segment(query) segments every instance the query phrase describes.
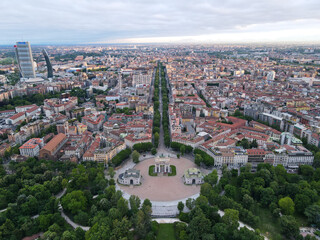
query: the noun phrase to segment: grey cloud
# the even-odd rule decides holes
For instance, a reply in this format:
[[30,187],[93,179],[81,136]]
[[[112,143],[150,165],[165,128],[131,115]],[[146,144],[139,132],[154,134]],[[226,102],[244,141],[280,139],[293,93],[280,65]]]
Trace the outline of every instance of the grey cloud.
[[16,41],[22,36],[36,43],[51,42],[69,42],[82,43],[125,38],[151,37],[190,36],[205,34],[239,32],[239,28],[244,28],[253,24],[275,24],[286,21],[290,22],[299,19],[320,19],[318,12],[320,5],[320,0],[236,0],[199,0],[195,1],[187,0],[164,0],[160,1],[138,0],[76,0],[57,0],[53,1],[43,0],[1,0],[0,5],[2,12],[0,19],[0,44],[10,43]]

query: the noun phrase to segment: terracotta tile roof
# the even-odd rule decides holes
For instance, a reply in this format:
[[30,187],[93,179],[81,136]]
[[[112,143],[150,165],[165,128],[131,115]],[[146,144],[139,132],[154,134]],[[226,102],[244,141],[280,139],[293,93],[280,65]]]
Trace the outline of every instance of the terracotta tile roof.
[[37,106],[35,106],[31,108],[26,111],[28,113],[30,113],[38,109],[40,107]]
[[247,149],[248,156],[249,155],[265,155],[265,150],[263,149]]
[[24,113],[26,112],[22,112],[18,113],[10,117],[11,120],[14,120],[26,114]]
[[60,133],[58,134],[43,147],[42,149],[44,149],[51,152],[52,151],[56,148],[56,146],[66,138],[66,135],[62,133]]

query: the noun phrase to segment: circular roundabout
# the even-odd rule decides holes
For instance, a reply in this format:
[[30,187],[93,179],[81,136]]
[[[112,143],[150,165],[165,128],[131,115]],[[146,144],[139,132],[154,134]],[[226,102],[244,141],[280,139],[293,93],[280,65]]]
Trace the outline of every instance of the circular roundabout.
[[176,170],[176,176],[168,176],[168,174],[159,174],[156,176],[149,176],[149,170],[150,166],[154,166],[156,158],[152,158],[142,161],[136,165],[135,165],[134,169],[139,170],[141,175],[141,185],[131,185],[129,186],[118,184],[118,187],[125,193],[129,195],[135,195],[142,199],[148,199],[152,201],[157,201],[161,202],[170,201],[175,201],[183,199],[199,194],[200,190],[200,185],[193,184],[189,185],[185,184],[183,176],[188,169],[197,167],[193,162],[185,158],[181,158],[179,159],[170,157],[170,165],[175,166]]

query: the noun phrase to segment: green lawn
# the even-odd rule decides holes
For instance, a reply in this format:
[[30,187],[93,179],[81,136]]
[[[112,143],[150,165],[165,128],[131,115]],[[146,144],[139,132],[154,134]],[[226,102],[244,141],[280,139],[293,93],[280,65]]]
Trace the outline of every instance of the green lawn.
[[176,240],[175,235],[174,229],[174,225],[172,224],[159,224],[159,229],[158,231],[157,240]]
[[172,172],[167,175],[169,176],[175,176],[176,174],[176,167],[174,165],[170,165],[171,171]]
[[255,214],[260,217],[260,222],[258,226],[258,227],[269,239],[276,240],[281,240],[284,238],[281,236],[280,229],[280,223],[279,219],[274,218],[268,209],[261,208],[257,208]]
[[149,175],[152,176],[157,176],[157,173],[154,173],[154,169],[155,167],[156,166],[153,165],[149,166]]
[[[257,228],[259,228],[261,232],[265,234],[269,239],[274,240],[280,240],[284,239],[280,231],[280,218],[274,218],[268,209],[261,208],[258,207],[255,212],[256,215],[260,217],[260,222]],[[294,216],[298,223],[300,227],[305,226],[303,227],[308,226],[306,218],[300,215],[296,214],[294,214]]]

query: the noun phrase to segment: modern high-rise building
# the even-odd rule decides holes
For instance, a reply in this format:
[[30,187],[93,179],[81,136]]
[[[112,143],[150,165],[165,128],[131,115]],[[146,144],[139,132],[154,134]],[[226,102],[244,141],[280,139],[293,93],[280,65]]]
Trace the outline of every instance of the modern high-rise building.
[[21,76],[21,77],[26,78],[34,78],[36,77],[35,72],[32,54],[31,49],[29,42],[17,42],[15,46],[15,50],[17,61],[18,63]]
[[48,78],[53,78],[53,70],[52,65],[49,58],[47,51],[44,49],[43,48],[42,52],[44,56],[46,62],[47,68],[47,74]]

